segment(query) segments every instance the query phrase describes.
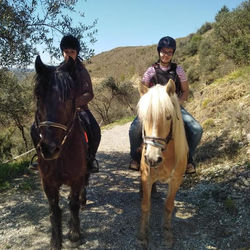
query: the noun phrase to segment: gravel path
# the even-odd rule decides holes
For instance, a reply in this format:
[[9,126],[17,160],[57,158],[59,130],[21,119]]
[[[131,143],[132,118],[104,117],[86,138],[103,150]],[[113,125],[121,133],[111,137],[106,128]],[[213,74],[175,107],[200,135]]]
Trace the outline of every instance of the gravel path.
[[[175,203],[176,207],[173,219],[173,228],[175,239],[174,250],[232,249],[250,249],[250,223],[249,170],[244,166],[236,166],[229,169],[222,170],[231,173],[232,178],[215,183],[210,178],[205,178],[197,183],[195,177],[186,177],[182,186],[177,195]],[[80,215],[82,230],[82,245],[77,249],[112,249],[117,250],[124,249],[140,249],[137,244],[135,236],[140,216],[140,198],[138,193],[139,173],[128,171],[129,153],[128,129],[130,124],[125,124],[102,132],[102,140],[97,157],[100,163],[100,173],[91,176],[87,196],[87,205]],[[49,248],[50,226],[47,201],[41,189],[38,175],[36,170],[29,175],[14,180],[15,188],[0,194],[0,249],[37,249],[41,250]],[[149,250],[164,249],[161,245],[161,232],[160,228],[167,185],[159,183],[158,188],[160,198],[152,200],[152,208],[150,242]],[[63,236],[64,240],[63,249],[71,249],[66,237],[68,212],[67,203],[68,187],[62,187],[60,204],[63,209]],[[32,186],[32,190],[25,189],[25,183]],[[221,167],[216,173],[221,173]]]

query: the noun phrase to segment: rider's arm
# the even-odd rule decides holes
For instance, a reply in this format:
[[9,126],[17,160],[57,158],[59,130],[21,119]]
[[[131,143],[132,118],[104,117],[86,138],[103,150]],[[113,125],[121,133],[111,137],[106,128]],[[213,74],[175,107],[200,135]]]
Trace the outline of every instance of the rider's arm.
[[186,74],[182,67],[178,65],[176,69],[176,73],[178,74],[181,84],[181,90],[182,94],[179,97],[179,102],[181,106],[188,98],[189,94],[189,85]]
[[153,86],[155,84],[152,82],[151,81],[155,74],[155,71],[154,66],[153,68],[152,66],[148,68],[144,74],[142,80],[142,84],[149,88]]
[[78,97],[76,98],[75,102],[76,108],[81,107],[84,105],[86,105],[92,100],[94,96],[93,91],[91,79],[89,74],[85,67],[82,67],[84,68],[80,71],[78,76],[77,77],[79,80],[82,86],[81,91],[82,89],[82,94]]
[[184,102],[185,101],[188,99],[189,93],[189,86],[188,81],[183,81],[185,82],[181,82],[181,91],[182,93],[180,97],[179,95],[179,103],[181,106]]

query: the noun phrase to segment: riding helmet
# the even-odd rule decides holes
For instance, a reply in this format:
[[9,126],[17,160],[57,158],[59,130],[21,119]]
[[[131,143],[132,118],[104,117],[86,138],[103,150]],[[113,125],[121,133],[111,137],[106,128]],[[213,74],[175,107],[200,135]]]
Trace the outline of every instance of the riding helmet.
[[166,36],[166,37],[161,38],[158,43],[157,50],[159,54],[161,52],[159,51],[163,48],[172,48],[175,53],[176,47],[176,43],[175,39],[171,38],[173,37]]
[[65,49],[73,49],[77,51],[78,54],[81,49],[80,44],[77,38],[71,35],[65,35],[62,39],[60,43],[60,47],[62,52]]

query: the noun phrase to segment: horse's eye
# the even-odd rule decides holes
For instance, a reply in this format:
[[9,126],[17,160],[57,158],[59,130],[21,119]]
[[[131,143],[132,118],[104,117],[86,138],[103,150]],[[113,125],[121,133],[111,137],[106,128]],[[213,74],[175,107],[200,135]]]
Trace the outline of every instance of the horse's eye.
[[165,118],[168,120],[172,119],[171,118],[171,115],[170,115]]

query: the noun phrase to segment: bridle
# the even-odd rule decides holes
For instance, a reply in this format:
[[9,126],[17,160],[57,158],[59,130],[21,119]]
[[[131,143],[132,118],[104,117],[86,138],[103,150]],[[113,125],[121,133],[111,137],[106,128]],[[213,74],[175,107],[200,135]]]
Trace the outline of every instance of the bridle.
[[[74,115],[70,126],[67,126],[63,124],[55,122],[49,121],[45,121],[41,122],[37,121],[39,119],[36,119],[35,126],[39,129],[42,127],[52,127],[61,129],[65,131],[66,132],[64,137],[60,145],[60,147],[62,147],[70,134],[73,128],[74,123],[75,119],[78,114],[77,109],[74,113]],[[40,133],[39,136],[41,137]]]
[[159,137],[149,136],[145,136],[145,132],[143,128],[143,134],[142,132],[143,138],[143,142],[147,147],[147,145],[151,145],[151,146],[159,148],[163,151],[166,149],[166,145],[169,143],[172,138],[173,125],[173,121],[171,118],[170,130],[168,135],[167,135],[166,139]]

